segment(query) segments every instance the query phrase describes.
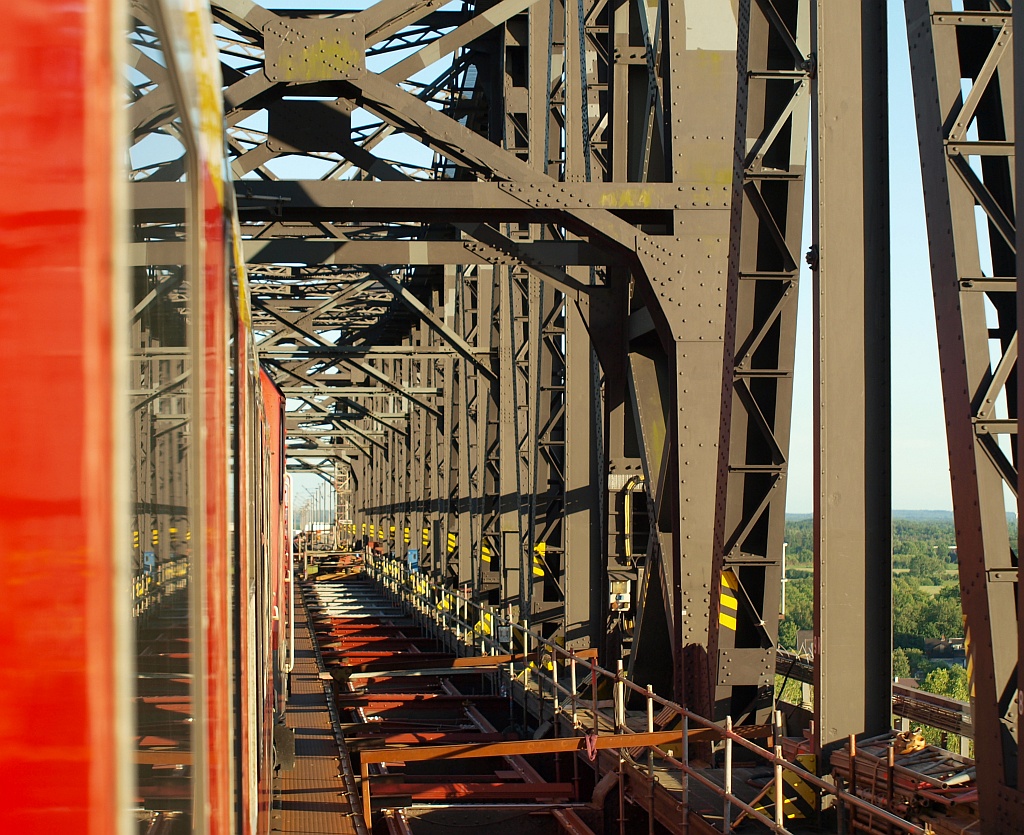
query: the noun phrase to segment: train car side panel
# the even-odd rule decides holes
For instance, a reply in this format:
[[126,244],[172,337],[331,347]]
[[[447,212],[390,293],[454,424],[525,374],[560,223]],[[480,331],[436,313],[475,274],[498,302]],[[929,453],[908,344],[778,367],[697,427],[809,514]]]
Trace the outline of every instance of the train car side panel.
[[125,284],[118,263],[116,211],[123,205],[123,184],[113,175],[113,162],[123,145],[119,134],[120,50],[113,47],[124,7],[121,2],[40,2],[6,7],[3,83],[0,87],[0,138],[5,192],[18,198],[0,201],[0,350],[8,365],[0,380],[3,477],[0,481],[0,596],[6,621],[4,685],[0,689],[0,773],[4,773],[4,800],[0,807],[0,831],[26,833],[125,831],[130,785],[124,692],[126,653],[120,637],[125,633],[127,604],[118,597],[128,583],[114,529],[118,455],[114,441],[122,399],[113,300],[121,298]]

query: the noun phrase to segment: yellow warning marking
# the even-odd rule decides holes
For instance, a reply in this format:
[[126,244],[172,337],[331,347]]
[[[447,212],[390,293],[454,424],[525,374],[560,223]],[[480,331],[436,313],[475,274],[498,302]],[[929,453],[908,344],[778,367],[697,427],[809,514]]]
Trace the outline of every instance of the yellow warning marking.
[[540,541],[534,545],[534,553],[532,559],[532,575],[535,577],[543,577],[546,573],[546,566],[544,558],[546,554],[546,542]]
[[[735,593],[739,587],[738,579],[732,571],[728,569],[721,572],[720,609],[719,622],[723,626],[735,632],[737,623],[735,614],[738,610],[738,601]],[[733,614],[726,613],[726,609],[732,610]]]

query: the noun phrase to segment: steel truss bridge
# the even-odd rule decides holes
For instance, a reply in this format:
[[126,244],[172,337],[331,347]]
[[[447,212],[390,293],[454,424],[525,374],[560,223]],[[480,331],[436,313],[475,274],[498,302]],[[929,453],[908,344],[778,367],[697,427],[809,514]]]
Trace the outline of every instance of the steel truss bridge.
[[[807,257],[814,284],[816,565],[815,722],[818,749],[890,727],[890,355],[886,4],[797,0],[381,0],[361,9],[269,10],[248,0],[213,0],[230,156],[251,291],[251,315],[265,363],[288,398],[289,466],[343,480],[352,537],[380,541],[400,555],[415,550],[420,570],[514,611],[549,638],[625,660],[629,674],[708,717],[760,723],[771,707],[775,664],[800,260]],[[905,0],[926,206],[964,609],[968,628],[983,831],[1011,832],[1023,818],[1017,555],[1009,543],[1003,491],[1018,492],[1017,259],[1013,11],[1010,0]],[[147,57],[147,24],[141,19],[132,40],[137,83],[128,116],[137,137],[168,131],[161,66]],[[158,229],[182,184],[174,159],[135,170],[132,200],[139,228]],[[180,241],[156,233],[136,239],[150,262],[181,263]],[[806,253],[800,239],[808,160],[814,240]]]

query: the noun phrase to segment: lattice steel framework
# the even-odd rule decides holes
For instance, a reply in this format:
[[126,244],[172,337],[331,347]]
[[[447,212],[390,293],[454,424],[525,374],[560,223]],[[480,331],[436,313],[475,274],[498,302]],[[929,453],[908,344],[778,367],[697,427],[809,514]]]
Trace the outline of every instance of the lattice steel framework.
[[[625,659],[631,676],[712,716],[762,722],[772,701],[809,104],[824,121],[817,124],[820,224],[841,224],[842,185],[864,215],[878,196],[863,171],[884,157],[884,124],[862,102],[884,99],[884,50],[878,52],[879,3],[850,4],[847,19],[810,0],[569,0],[501,0],[447,4],[439,0],[383,0],[360,11],[269,11],[247,0],[215,0],[232,165],[262,354],[289,399],[290,465],[332,474],[335,460],[353,473],[354,533],[417,557],[420,568],[527,619],[568,643]],[[1017,750],[1011,722],[1017,644],[993,620],[1013,617],[1016,565],[1001,512],[1003,484],[1016,485],[1015,453],[997,439],[1016,428],[1016,354],[1008,3],[971,3],[955,17],[927,0],[907,0],[933,253],[964,586],[979,702],[1002,705],[999,717],[977,725],[1008,757]],[[832,585],[881,570],[885,468],[862,466],[873,453],[887,459],[887,343],[871,341],[882,320],[862,310],[869,328],[842,327],[840,237],[821,233],[810,256],[819,298],[820,392],[838,391],[840,354],[868,358],[855,441],[820,461],[821,539],[834,541],[857,507],[868,533],[849,549],[819,548]],[[889,677],[874,660],[851,679],[851,710],[831,721],[829,734],[872,713]],[[844,611],[824,592],[819,599],[822,648],[840,628],[835,612],[854,618],[865,644],[884,643],[886,608],[868,619],[860,602]],[[880,283],[856,284],[863,303],[886,292],[882,250],[847,267],[849,274],[881,271]],[[983,275],[975,235],[974,204],[984,210],[994,271]],[[837,451],[835,397],[819,409],[819,446]],[[844,231],[849,252],[868,253],[881,220]],[[177,184],[151,182],[137,199],[156,210]],[[828,504],[829,467],[850,471],[840,504]],[[842,77],[840,41],[863,65],[862,77]],[[868,119],[863,147],[850,143]]]
[[[263,354],[291,400],[289,449],[295,466],[323,468],[335,457],[355,468],[357,531],[403,552],[416,543],[420,565],[574,642],[625,655],[633,675],[681,695],[707,713],[755,722],[770,705],[781,539],[810,60],[806,3],[714,3],[701,14],[680,4],[506,0],[441,9],[441,3],[382,2],[356,13],[271,12],[248,2],[214,3],[222,49],[230,145]],[[649,538],[626,544],[622,490],[628,481]],[[609,580],[631,583],[628,605],[609,606]]]
[[1017,547],[1009,540],[1005,510],[1007,493],[1018,497],[1018,450],[1012,436],[1018,432],[1018,355],[1017,238],[1015,203],[1014,64],[1012,3],[1003,1],[958,3],[907,0],[906,9],[928,227],[956,526],[962,601],[965,613],[983,831],[1010,832],[1024,816],[1024,799],[1018,750],[1020,719],[1024,706],[1020,682],[1019,596]]

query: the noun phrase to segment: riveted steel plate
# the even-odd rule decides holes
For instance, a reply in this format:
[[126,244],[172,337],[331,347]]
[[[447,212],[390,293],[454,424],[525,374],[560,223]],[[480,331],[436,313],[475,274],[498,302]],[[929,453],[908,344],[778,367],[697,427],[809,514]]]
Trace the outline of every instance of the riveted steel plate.
[[267,24],[264,30],[266,58],[265,72],[270,81],[301,83],[353,79],[365,71],[365,40],[362,25],[350,19],[278,19]]

